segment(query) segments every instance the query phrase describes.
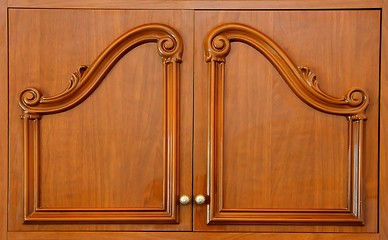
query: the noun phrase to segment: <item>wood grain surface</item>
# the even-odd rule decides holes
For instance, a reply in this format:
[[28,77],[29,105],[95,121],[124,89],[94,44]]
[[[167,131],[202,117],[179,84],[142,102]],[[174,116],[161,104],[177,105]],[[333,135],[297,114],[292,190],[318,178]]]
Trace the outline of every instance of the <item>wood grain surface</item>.
[[[166,178],[165,171],[169,167],[164,160],[164,154],[172,154],[163,150],[165,142],[163,141],[165,112],[164,106],[163,65],[155,43],[150,43],[134,49],[121,59],[91,96],[77,107],[66,112],[43,117],[40,123],[40,157],[38,165],[39,176],[37,180],[39,208],[64,211],[80,211],[80,218],[85,211],[109,211],[129,209],[143,212],[150,217],[159,215],[148,211],[166,211],[169,203],[176,204],[176,196],[166,195],[167,188],[176,187]],[[79,65],[91,63],[103,49],[124,32],[139,25],[156,22],[170,24],[182,33],[188,46],[192,46],[191,40],[192,28],[189,21],[184,26],[173,22],[184,23],[183,19],[192,18],[192,13],[185,11],[134,11],[129,14],[124,11],[37,10],[10,10],[11,59],[10,99],[14,99],[21,90],[28,86],[34,86],[51,95],[63,91],[67,84],[67,79]],[[13,101],[10,103],[11,119],[11,155],[13,160],[11,166],[11,202],[17,203],[11,205],[9,223],[11,229],[79,229],[85,230],[100,229],[113,230],[128,229],[191,230],[191,205],[181,207],[180,224],[164,225],[91,225],[59,224],[24,225],[20,197],[22,182],[18,176],[23,168],[21,158],[21,139],[18,133],[21,129],[20,111]],[[182,65],[181,92],[182,96],[180,116],[180,133],[180,177],[177,194],[191,194],[191,173],[192,83],[191,58],[187,58]],[[22,71],[16,70],[19,65],[31,66]],[[187,56],[192,55],[192,48],[187,47]],[[31,18],[36,19],[32,25],[28,24]],[[166,136],[166,141],[174,140],[170,136]],[[169,102],[173,101],[170,95],[166,95]],[[139,219],[138,223],[147,222]],[[175,171],[172,167],[168,172]]]
[[134,0],[113,0],[109,1],[103,0],[86,0],[82,1],[74,0],[63,0],[59,1],[53,0],[9,0],[9,7],[32,8],[82,8],[127,9],[245,9],[249,10],[256,9],[337,9],[341,8],[344,9],[375,8],[381,8],[383,4],[382,0],[345,0],[347,1],[339,0],[275,0],[277,1],[267,0],[262,1],[248,0],[239,1],[233,0],[218,0],[214,1],[194,0],[189,1],[183,0],[172,0],[168,1],[158,0],[144,0],[140,1]]
[[309,233],[289,234],[261,233],[247,233],[243,234],[239,233],[204,233],[198,232],[194,234],[192,233],[154,233],[150,232],[142,233],[119,233],[115,232],[95,233],[86,233],[74,232],[62,233],[58,232],[22,233],[10,232],[8,240],[23,240],[27,239],[32,240],[39,240],[43,239],[48,240],[87,240],[91,239],[102,240],[122,240],[126,239],[141,240],[161,240],[165,239],[174,240],[180,240],[184,239],[191,240],[201,240],[205,239],[220,240],[274,240],[272,239],[281,240],[297,239],[300,240],[350,240],[348,239],[357,240],[379,240],[378,235],[374,234],[327,234],[317,233],[313,234]]
[[388,119],[388,7],[388,1],[384,0],[384,6],[382,13],[382,38],[381,61],[381,76],[380,103],[380,161],[379,175],[380,177],[379,206],[380,240],[388,240],[388,130],[386,126]]
[[[347,122],[346,118],[322,113],[307,106],[295,96],[267,59],[248,46],[238,43],[232,43],[231,51],[225,62],[224,111],[224,125],[219,127],[224,134],[222,139],[224,143],[222,152],[224,160],[220,167],[223,172],[222,177],[217,176],[217,180],[222,179],[223,194],[219,204],[232,211],[284,210],[313,209],[343,209],[347,208],[349,167],[348,157]],[[367,111],[368,118],[367,122],[364,170],[365,227],[302,226],[204,225],[207,213],[205,206],[194,209],[195,229],[206,230],[250,231],[356,231],[377,232],[377,201],[378,137],[379,43],[379,29],[371,30],[374,26],[379,25],[380,11],[304,11],[226,12],[198,11],[196,15],[196,25],[195,52],[200,52],[200,40],[207,34],[208,30],[222,23],[235,22],[246,24],[257,29],[271,37],[298,66],[307,66],[314,71],[322,89],[334,96],[343,96],[347,90],[356,86],[364,88],[371,97],[371,104]],[[195,117],[194,174],[201,177],[194,181],[194,194],[203,194],[213,188],[218,192],[217,183],[207,182],[205,175],[208,171],[206,161],[208,154],[207,137],[207,112],[209,108],[206,98],[209,86],[206,80],[207,69],[205,64],[197,64],[195,71],[197,75],[195,83]],[[204,60],[197,56],[194,63]],[[209,18],[212,22],[209,28]]]
[[6,107],[8,101],[7,97],[8,93],[8,62],[7,39],[7,0],[0,0],[0,113],[1,111],[0,118],[0,192],[1,190],[0,199],[0,239],[7,239],[7,219],[8,193],[7,189],[8,183],[8,137],[8,107]]
[[[328,0],[232,1],[93,0],[0,0],[0,111],[0,156],[0,239],[26,240],[145,239],[223,239],[246,240],[257,239],[346,240],[388,240],[388,201],[387,130],[383,127],[387,119],[388,101],[385,91],[388,77],[387,44],[388,33],[387,0]],[[47,93],[54,94],[63,90],[72,74],[80,64],[89,64],[115,38],[132,27],[153,22],[168,24],[178,30],[185,42],[181,76],[180,149],[181,167],[179,193],[189,195],[206,194],[208,190],[207,165],[207,69],[203,51],[203,40],[210,29],[224,22],[245,23],[262,31],[272,38],[296,64],[310,67],[317,76],[322,89],[334,96],[341,96],[351,87],[363,87],[371,98],[365,130],[364,193],[364,226],[270,225],[207,225],[207,205],[194,205],[180,206],[180,225],[115,224],[23,224],[22,133],[21,111],[17,104],[18,95],[25,86],[39,86]],[[340,134],[347,130],[347,122],[343,117],[328,115],[313,110],[296,98],[270,64],[260,54],[243,44],[235,43],[226,64],[225,107],[225,158],[223,185],[226,190],[223,200],[227,208],[256,209],[263,206],[270,209],[346,208],[348,182],[347,137]],[[117,66],[95,94],[79,108],[45,118],[42,124],[42,156],[41,201],[49,207],[108,207],[112,206],[155,207],[161,204],[159,153],[150,151],[148,146],[160,147],[160,142],[151,140],[160,137],[160,120],[156,117],[161,110],[157,101],[161,96],[155,74],[151,69],[161,72],[160,57],[155,54],[155,47],[147,44],[125,57]],[[124,157],[129,155],[147,156],[144,161],[137,160],[129,167]],[[118,137],[122,140],[117,145],[105,139]],[[127,127],[130,121],[135,121],[138,128]],[[9,74],[8,65],[7,36],[9,39]],[[129,169],[142,169],[128,175]],[[118,99],[125,99],[117,108]],[[380,46],[380,16],[382,21]],[[128,134],[132,140],[125,144]],[[135,107],[128,102],[136,102]]]

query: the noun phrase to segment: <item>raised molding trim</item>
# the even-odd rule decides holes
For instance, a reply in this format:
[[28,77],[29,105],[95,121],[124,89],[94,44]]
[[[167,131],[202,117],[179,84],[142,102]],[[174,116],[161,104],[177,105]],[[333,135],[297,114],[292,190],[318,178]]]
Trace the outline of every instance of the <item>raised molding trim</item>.
[[[179,34],[171,27],[160,24],[147,24],[135,28],[125,33],[108,46],[89,67],[80,66],[70,79],[68,87],[59,94],[49,97],[43,96],[38,88],[28,87],[20,93],[19,104],[23,111],[22,117],[24,124],[23,150],[24,168],[24,191],[23,195],[24,205],[24,219],[25,223],[36,222],[78,222],[163,223],[178,223],[177,191],[179,173],[177,168],[178,164],[179,130],[179,66],[181,62],[183,50],[183,42]],[[40,137],[39,124],[43,115],[60,113],[75,107],[91,95],[118,61],[131,50],[143,44],[151,42],[156,43],[157,51],[162,58],[163,72],[160,77],[163,82],[163,124],[164,166],[164,182],[163,206],[159,208],[71,208],[65,209],[40,207],[39,196],[39,165]]]
[[[305,224],[340,225],[363,225],[362,202],[362,171],[364,123],[366,119],[365,111],[369,103],[369,97],[362,88],[352,88],[344,96],[339,98],[331,96],[320,89],[315,74],[306,67],[297,67],[276,43],[260,31],[245,25],[233,23],[219,25],[209,33],[204,43],[204,47],[209,69],[208,120],[208,140],[209,144],[208,151],[208,194],[210,198],[210,205],[208,213],[208,224],[277,224],[281,223],[288,224],[292,223]],[[345,116],[348,121],[348,137],[348,152],[349,172],[347,209],[224,209],[223,204],[223,152],[223,134],[224,89],[226,59],[231,49],[231,42],[242,42],[252,47],[264,55],[267,59],[273,65],[296,96],[306,104],[315,109],[325,113]]]
[[125,33],[117,39],[105,49],[89,67],[83,66],[79,67],[77,71],[70,77],[69,85],[63,92],[51,97],[42,96],[41,92],[35,88],[27,88],[20,93],[19,100],[19,105],[25,112],[44,115],[62,112],[70,109],[76,106],[86,99],[98,86],[118,61],[127,53],[136,47],[145,43],[156,42],[158,51],[168,69],[177,63],[181,63],[183,48],[183,43],[181,38],[175,30],[165,25],[159,24],[146,24],[133,29]]

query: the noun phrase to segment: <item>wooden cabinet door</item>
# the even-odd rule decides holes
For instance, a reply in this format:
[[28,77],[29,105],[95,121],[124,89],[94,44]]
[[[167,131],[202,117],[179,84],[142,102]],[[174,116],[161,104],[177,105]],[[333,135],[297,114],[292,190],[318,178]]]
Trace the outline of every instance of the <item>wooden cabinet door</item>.
[[[9,9],[9,88],[10,184],[9,231],[193,231],[266,232],[356,232],[376,233],[378,229],[378,139],[380,10],[252,11],[153,11],[131,10]],[[170,36],[161,34],[157,41],[148,41],[144,24],[173,30]],[[179,196],[206,195],[205,205],[178,205]],[[160,51],[174,51],[179,34],[182,38],[183,55],[166,55]],[[134,37],[130,42],[120,42],[131,28]],[[208,32],[225,27],[210,42]],[[272,54],[279,53],[286,62],[276,62]],[[101,79],[91,84],[84,83],[83,79]],[[287,71],[296,75],[287,79]]]
[[191,195],[192,187],[191,163],[192,129],[192,20],[192,11],[141,11],[61,10],[14,9],[9,11],[9,53],[10,191],[9,231],[69,230],[126,231],[130,230],[187,231],[192,229],[192,205],[180,206],[178,200],[181,194]]
[[[207,195],[207,205],[199,205],[194,208],[194,230],[206,231],[313,232],[377,232],[378,210],[378,138],[380,10],[348,10],[322,11],[248,11],[234,12],[198,11],[195,15],[195,53],[205,50],[206,59],[197,53],[195,60],[194,105],[194,195],[199,194]],[[227,23],[244,24],[252,28],[231,25]],[[209,31],[217,26],[218,30],[208,35]]]

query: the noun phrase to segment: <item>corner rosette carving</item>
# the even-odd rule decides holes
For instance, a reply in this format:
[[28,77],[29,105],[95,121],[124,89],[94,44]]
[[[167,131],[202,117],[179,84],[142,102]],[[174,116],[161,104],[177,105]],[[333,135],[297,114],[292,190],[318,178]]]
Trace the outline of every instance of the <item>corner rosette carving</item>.
[[[303,102],[316,109],[323,112],[337,115],[350,116],[365,116],[365,111],[369,103],[369,98],[366,92],[360,88],[352,88],[342,97],[334,97],[321,90],[316,76],[308,67],[297,67],[286,54],[274,41],[264,34],[257,30],[243,24],[229,23],[214,28],[208,35],[204,42],[204,47],[206,55],[206,61],[224,62],[231,49],[231,42],[242,42],[252,47],[264,55],[279,73],[290,88]],[[219,68],[220,66],[215,64],[212,68]],[[217,72],[215,69],[210,72]]]
[[22,91],[19,96],[19,104],[25,113],[38,114],[52,114],[66,111],[78,105],[91,95],[118,61],[127,53],[136,47],[146,43],[154,42],[157,46],[157,51],[166,65],[173,62],[178,63],[182,62],[183,44],[182,37],[172,28],[166,25],[160,24],[146,24],[135,28],[125,33],[108,46],[96,59],[89,67],[83,65],[79,67],[77,71],[73,73],[65,90],[58,94],[49,97],[43,96],[39,90],[35,88],[28,88]]

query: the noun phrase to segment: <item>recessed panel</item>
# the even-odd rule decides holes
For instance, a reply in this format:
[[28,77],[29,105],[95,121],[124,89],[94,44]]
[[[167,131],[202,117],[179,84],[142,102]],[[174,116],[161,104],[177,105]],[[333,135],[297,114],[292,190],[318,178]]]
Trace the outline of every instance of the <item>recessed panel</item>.
[[[180,209],[177,199],[178,195],[191,192],[191,127],[192,105],[191,74],[180,76],[179,71],[190,71],[190,58],[185,62],[182,55],[183,43],[180,33],[190,40],[192,26],[175,24],[175,20],[192,16],[188,11],[126,11],[78,10],[10,10],[10,98],[20,102],[10,100],[10,166],[11,178],[9,226],[11,230],[146,230],[191,229],[191,213],[190,206]],[[41,100],[30,105],[31,98],[36,92]],[[193,51],[186,47],[185,55]],[[188,63],[180,69],[180,62]],[[178,184],[180,177],[184,183]],[[32,25],[30,19],[35,19]]]
[[[39,167],[40,208],[146,208],[163,209],[163,181],[165,176],[164,167],[166,163],[163,156],[163,121],[164,116],[163,105],[163,81],[161,60],[155,49],[154,43],[139,47],[129,53],[118,63],[92,96],[82,104],[68,112],[43,117],[41,121],[41,136],[42,140]],[[148,59],[146,63],[135,60],[141,57]]]
[[[317,111],[304,103],[293,93],[269,61],[258,52],[249,46],[239,43],[232,43],[232,49],[226,63],[224,106],[224,140],[223,161],[224,185],[223,206],[227,209],[235,208],[242,209],[343,209],[347,208],[348,149],[347,121],[345,117],[328,115]],[[246,58],[251,59],[248,67],[243,67]]]
[[[200,176],[207,175],[208,185],[202,184],[202,177],[195,181],[194,192],[207,192],[209,207],[198,210],[195,214],[199,219],[207,219],[207,224],[195,220],[195,228],[199,230],[302,232],[377,232],[377,193],[378,139],[379,41],[380,12],[372,10],[322,10],[316,11],[302,10],[298,11],[201,11],[196,13],[196,51],[205,50],[206,59],[196,58],[205,62],[195,67],[200,80],[195,82],[195,160],[195,170]],[[343,114],[330,108],[337,102],[338,109],[346,109],[350,102],[362,99],[362,91],[369,96],[369,105],[365,112]],[[227,27],[241,24],[261,32],[261,36],[256,42],[252,40],[254,33],[248,29],[244,35],[238,27]],[[276,55],[278,46],[289,60],[282,63]],[[326,104],[320,105],[314,98],[321,99],[326,98]],[[299,89],[310,89],[306,95]],[[289,79],[302,74],[294,82]],[[354,92],[354,88],[361,88],[361,92]],[[267,38],[272,39],[274,43],[268,44]],[[288,65],[294,65],[293,70],[289,70]],[[206,164],[196,159],[205,159]]]

